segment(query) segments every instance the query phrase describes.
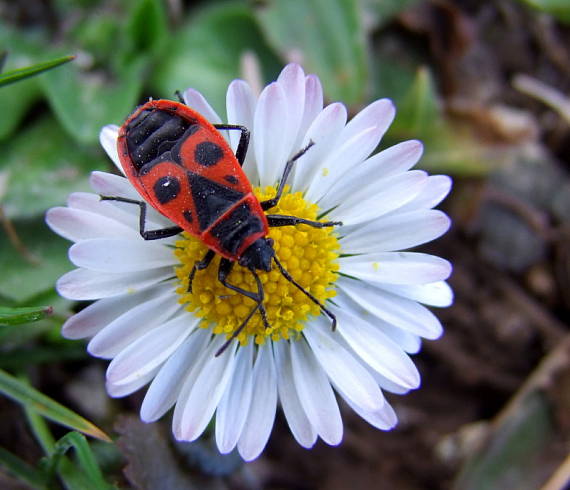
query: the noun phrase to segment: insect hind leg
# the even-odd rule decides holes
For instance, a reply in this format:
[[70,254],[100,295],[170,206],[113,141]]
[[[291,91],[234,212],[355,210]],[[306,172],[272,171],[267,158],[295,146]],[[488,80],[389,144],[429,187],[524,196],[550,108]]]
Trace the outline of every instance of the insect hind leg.
[[265,328],[270,328],[265,308],[263,304],[264,296],[264,292],[262,283],[258,275],[254,269],[249,269],[255,279],[258,290],[257,293],[243,289],[228,282],[227,277],[233,268],[234,262],[222,257],[218,272],[218,279],[224,286],[233,291],[254,300],[257,303],[237,329],[233,332],[231,336],[215,354],[216,357],[225,351],[230,344],[241,332],[249,322],[255,313],[259,310],[264,324]]
[[332,323],[331,327],[332,327],[333,332],[336,328],[337,320],[335,315],[322,304],[319,300],[296,281],[288,272],[279,261],[275,255],[273,258],[281,273],[284,277],[302,292],[314,303],[319,306],[322,312],[330,318]]
[[145,202],[127,198],[115,196],[100,196],[100,200],[124,202],[138,205],[140,208],[139,223],[139,231],[144,240],[154,240],[166,238],[179,234],[183,231],[181,227],[177,226],[153,230],[145,230],[146,218],[146,204]]

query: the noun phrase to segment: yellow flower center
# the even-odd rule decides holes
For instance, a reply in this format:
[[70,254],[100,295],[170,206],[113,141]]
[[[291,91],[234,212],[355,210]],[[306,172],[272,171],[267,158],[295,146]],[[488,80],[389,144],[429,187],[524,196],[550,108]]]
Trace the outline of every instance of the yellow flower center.
[[[229,338],[256,305],[255,301],[225,287],[218,281],[218,268],[220,257],[216,257],[207,269],[197,272],[192,283],[192,292],[188,292],[189,275],[195,263],[202,260],[208,248],[198,239],[183,232],[183,239],[176,242],[175,254],[181,264],[174,269],[181,285],[176,291],[180,296],[179,302],[186,305],[186,309],[202,319],[201,328],[213,328],[214,334],[222,334]],[[302,224],[301,225],[270,228],[268,236],[273,239],[276,256],[295,281],[322,303],[336,294],[332,284],[337,280],[339,244],[333,227],[317,228]],[[308,316],[321,314],[319,307],[282,275],[277,267],[273,266],[271,272],[257,271],[264,288],[264,303],[270,328],[265,328],[260,314],[256,313],[237,337],[244,346],[252,336],[257,344],[263,344],[269,336],[273,341],[290,338],[302,330]],[[288,193],[287,188],[278,204],[267,213],[289,215],[317,221],[319,207],[304,200],[301,193]],[[228,283],[253,292],[257,292],[256,282],[251,272],[236,263],[228,277]],[[255,188],[254,193],[260,201],[272,198],[276,193],[275,187],[270,186],[263,189]]]

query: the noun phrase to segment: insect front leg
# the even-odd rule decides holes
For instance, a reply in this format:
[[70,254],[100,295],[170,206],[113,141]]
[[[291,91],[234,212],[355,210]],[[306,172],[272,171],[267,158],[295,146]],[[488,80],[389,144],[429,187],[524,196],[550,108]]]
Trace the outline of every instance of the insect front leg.
[[202,270],[207,268],[215,256],[215,252],[211,250],[208,250],[203,259],[200,261],[195,262],[193,267],[189,275],[189,282],[187,291],[191,293],[192,291],[192,285],[194,277],[197,271]]
[[264,292],[262,283],[254,269],[249,269],[255,279],[258,290],[257,293],[252,292],[228,283],[227,278],[235,263],[225,258],[221,258],[218,274],[218,279],[223,285],[229,289],[245,296],[255,301],[257,303],[238,328],[233,332],[231,336],[216,353],[215,356],[218,356],[228,347],[232,340],[236,338],[250,321],[256,311],[260,311],[265,328],[270,328],[267,317],[265,308],[263,304],[264,296]]
[[307,145],[298,152],[286,163],[284,171],[281,179],[279,185],[277,192],[274,198],[260,202],[261,206],[264,211],[276,206],[280,199],[282,194],[289,175],[293,168],[294,163],[310,149],[315,143],[311,140]]
[[315,221],[293,216],[285,215],[266,215],[268,221],[269,227],[293,226],[299,224],[305,224],[316,228],[320,228],[336,226],[341,226],[343,223],[339,221],[333,221],[323,222]]
[[139,231],[144,240],[154,240],[161,239],[173,236],[183,231],[181,227],[175,226],[162,229],[152,230],[145,230],[146,216],[146,208],[147,204],[145,202],[127,198],[108,196],[100,196],[101,200],[124,202],[138,205],[140,208],[139,223]]
[[235,155],[238,162],[242,167],[247,153],[248,145],[249,147],[250,134],[249,130],[244,126],[238,125],[218,124],[214,124],[214,127],[219,130],[237,130],[241,131],[241,135]]

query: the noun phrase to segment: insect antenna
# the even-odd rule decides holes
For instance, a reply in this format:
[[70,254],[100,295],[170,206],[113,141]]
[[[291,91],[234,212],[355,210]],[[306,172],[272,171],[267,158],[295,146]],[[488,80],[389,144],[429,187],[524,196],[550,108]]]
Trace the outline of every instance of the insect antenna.
[[281,273],[285,278],[301,291],[313,302],[320,307],[321,311],[325,314],[331,319],[332,325],[333,332],[336,328],[337,319],[335,315],[329,310],[314,296],[296,281],[287,271],[280,262],[274,254],[273,258]]

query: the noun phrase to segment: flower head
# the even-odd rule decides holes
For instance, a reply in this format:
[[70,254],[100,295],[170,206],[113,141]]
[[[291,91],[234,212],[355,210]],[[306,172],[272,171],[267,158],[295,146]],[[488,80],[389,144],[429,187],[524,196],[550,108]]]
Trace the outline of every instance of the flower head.
[[[318,437],[333,445],[341,442],[343,429],[336,393],[360,416],[381,430],[391,429],[398,419],[382,391],[401,394],[419,386],[419,375],[409,355],[419,351],[421,338],[435,339],[443,332],[438,319],[425,306],[449,306],[453,294],[445,282],[452,269],[447,261],[427,254],[405,251],[443,235],[450,225],[446,214],[432,209],[448,194],[452,182],[445,176],[429,176],[422,170],[410,170],[421,157],[422,145],[417,141],[406,141],[371,156],[395,115],[393,104],[387,98],[373,102],[347,123],[346,106],[335,102],[323,108],[323,93],[317,76],[305,74],[299,65],[291,64],[257,96],[243,80],[232,81],[227,91],[227,123],[249,127],[252,137],[243,167],[260,201],[274,196],[286,162],[311,142],[315,144],[297,160],[281,201],[269,213],[295,216],[314,221],[343,222],[338,226],[315,227],[304,224],[271,228],[269,234],[278,260],[307,295],[277,269],[258,272],[264,293],[264,315],[254,314],[240,333],[219,356],[215,355],[247,317],[255,302],[219,283],[216,262],[197,272],[189,289],[189,276],[194,264],[202,259],[208,248],[189,233],[147,242],[139,234],[139,207],[127,202],[101,201],[100,195],[142,200],[127,178],[95,171],[90,180],[95,193],[73,193],[66,206],[48,210],[47,221],[53,230],[76,243],[69,250],[70,260],[78,267],[58,280],[58,292],[71,300],[96,300],[64,324],[63,335],[69,338],[89,338],[88,351],[95,356],[112,360],[107,371],[107,390],[112,397],[126,396],[150,383],[141,408],[141,418],[149,423],[158,419],[174,406],[173,431],[178,440],[195,441],[214,417],[217,446],[223,454],[236,448],[245,460],[259,456],[270,435],[279,402],[294,437],[303,447],[311,447]],[[184,94],[185,103],[215,124],[222,121],[199,93],[189,88]],[[107,126],[101,132],[101,143],[120,171],[116,126]],[[228,277],[230,283],[250,292],[256,290],[255,276],[236,264]],[[168,228],[173,223],[147,205],[146,229]],[[223,132],[235,152],[239,141],[239,131]],[[337,319],[336,330],[317,302]]]

